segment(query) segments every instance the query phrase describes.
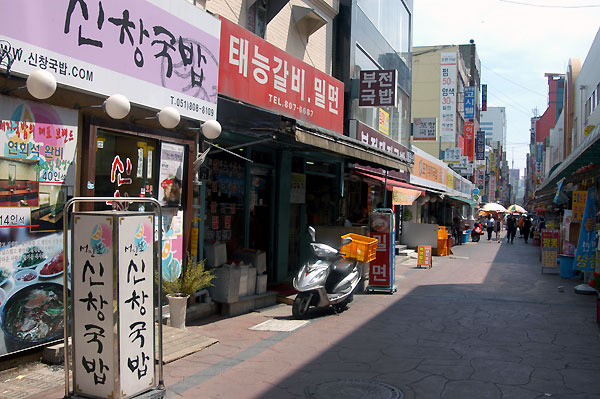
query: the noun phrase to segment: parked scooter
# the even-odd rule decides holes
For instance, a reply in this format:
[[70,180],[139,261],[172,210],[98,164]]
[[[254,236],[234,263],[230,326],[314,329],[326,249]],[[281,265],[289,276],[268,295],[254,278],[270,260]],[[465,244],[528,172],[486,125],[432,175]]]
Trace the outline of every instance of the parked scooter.
[[[293,281],[293,286],[298,292],[292,308],[292,313],[295,318],[301,318],[305,317],[309,307],[325,307],[332,306],[336,314],[346,309],[348,304],[353,301],[353,292],[361,278],[358,268],[357,259],[346,258],[344,253],[328,245],[315,242],[315,230],[312,226],[308,228],[312,241],[310,245],[315,258],[302,266]],[[341,242],[340,248],[352,242],[352,237],[345,237]]]
[[471,233],[471,238],[472,242],[477,242],[480,240],[480,236],[484,234],[483,229],[480,223],[475,223]]

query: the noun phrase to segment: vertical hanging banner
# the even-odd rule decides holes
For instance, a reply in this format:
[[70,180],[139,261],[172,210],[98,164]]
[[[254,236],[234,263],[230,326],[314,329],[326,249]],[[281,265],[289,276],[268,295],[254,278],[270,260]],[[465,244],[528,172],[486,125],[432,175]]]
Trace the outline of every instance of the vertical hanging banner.
[[487,111],[487,84],[483,84],[481,85],[482,89],[482,106],[481,110],[483,111]]
[[158,194],[158,200],[164,206],[181,206],[182,187],[184,160],[184,154],[185,146],[163,142],[161,145],[161,151],[159,177],[159,182],[161,189]]
[[441,75],[440,92],[440,134],[442,142],[451,143],[455,143],[456,123],[456,87],[457,65],[457,56],[455,52],[443,52],[441,55],[441,66],[440,71]]
[[468,157],[468,161],[473,161],[474,155],[474,122],[465,122],[464,127],[464,149],[463,154]]
[[474,119],[475,115],[475,86],[468,86],[464,88],[464,115],[465,119]]
[[595,265],[596,247],[594,246],[594,242],[596,234],[596,221],[595,223],[596,210],[594,194],[594,188],[590,188],[588,192],[580,230],[579,239],[575,255],[574,268],[578,270],[587,271],[595,271]]
[[480,130],[476,132],[475,141],[475,151],[476,155],[475,159],[478,161],[484,161],[485,159],[485,131]]

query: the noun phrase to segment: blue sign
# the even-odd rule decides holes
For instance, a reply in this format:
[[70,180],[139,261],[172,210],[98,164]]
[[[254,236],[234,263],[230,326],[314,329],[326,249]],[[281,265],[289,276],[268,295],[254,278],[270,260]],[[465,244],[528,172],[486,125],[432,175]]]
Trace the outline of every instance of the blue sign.
[[473,119],[475,116],[475,86],[468,86],[464,88],[464,119]]
[[588,189],[588,192],[579,237],[573,268],[577,270],[588,271],[595,271],[595,258],[596,248],[594,244],[596,232],[595,224],[595,217],[596,211],[594,195],[594,188]]
[[479,188],[474,188],[473,191],[472,191],[474,195],[478,195],[480,192]]

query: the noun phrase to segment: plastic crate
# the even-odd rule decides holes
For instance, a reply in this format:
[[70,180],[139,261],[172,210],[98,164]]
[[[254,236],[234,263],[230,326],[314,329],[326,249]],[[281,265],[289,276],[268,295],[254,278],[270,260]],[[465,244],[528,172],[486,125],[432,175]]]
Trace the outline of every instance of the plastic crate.
[[345,253],[347,258],[354,258],[361,262],[370,262],[376,258],[376,254],[378,239],[351,233],[341,236],[341,240],[347,237],[352,237],[352,243],[343,246],[340,251]]

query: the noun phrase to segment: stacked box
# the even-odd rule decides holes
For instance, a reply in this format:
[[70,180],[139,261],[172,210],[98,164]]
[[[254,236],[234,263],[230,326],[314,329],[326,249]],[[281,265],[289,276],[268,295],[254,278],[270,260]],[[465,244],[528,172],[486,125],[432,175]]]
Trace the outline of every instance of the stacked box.
[[267,284],[267,275],[265,274],[260,274],[256,276],[256,291],[255,289],[256,294],[263,294],[266,292]]
[[264,274],[266,271],[266,252],[259,250],[248,249],[244,249],[238,253],[237,256],[246,263],[248,263],[257,269],[257,274]]
[[205,242],[206,263],[208,267],[215,268],[225,264],[227,261],[227,255],[226,244],[221,242]]
[[213,281],[213,286],[209,287],[209,291],[212,297],[215,302],[230,303],[237,302],[239,298],[241,270],[239,267],[235,267],[231,265],[227,265],[214,269],[216,278]]
[[257,274],[256,269],[255,267],[250,267],[248,268],[247,289],[247,295],[254,295],[256,291],[256,278]]
[[248,270],[250,266],[241,263],[239,264],[240,272],[239,294],[239,296],[244,296],[248,295]]

